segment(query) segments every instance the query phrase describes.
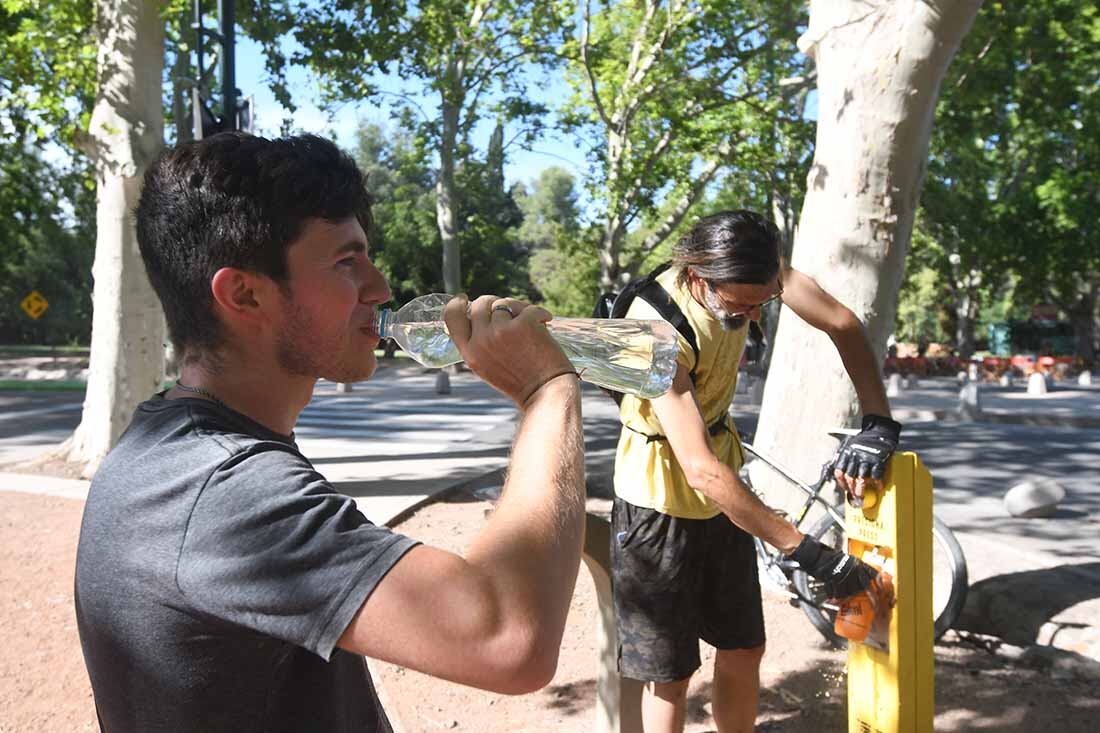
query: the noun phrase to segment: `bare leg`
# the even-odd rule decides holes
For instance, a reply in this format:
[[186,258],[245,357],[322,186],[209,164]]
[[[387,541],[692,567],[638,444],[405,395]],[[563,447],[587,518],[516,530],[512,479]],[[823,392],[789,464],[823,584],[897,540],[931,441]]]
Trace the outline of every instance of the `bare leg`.
[[752,733],[757,715],[759,692],[759,665],[764,652],[764,645],[750,649],[718,650],[716,655],[712,697],[713,716],[719,733]]
[[642,713],[644,733],[682,733],[685,724],[686,714],[687,691],[691,677],[685,679],[668,683],[647,682],[644,687],[642,703]]

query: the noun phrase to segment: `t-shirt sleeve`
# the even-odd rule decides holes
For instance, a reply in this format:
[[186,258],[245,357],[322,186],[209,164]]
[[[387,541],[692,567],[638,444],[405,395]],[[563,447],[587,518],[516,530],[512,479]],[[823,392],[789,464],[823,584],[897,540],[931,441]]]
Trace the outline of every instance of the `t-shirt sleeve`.
[[[636,297],[631,303],[625,316],[627,318],[654,320],[663,319],[657,311],[651,304],[640,297]],[[676,328],[676,334],[679,351],[677,358],[678,365],[682,366],[690,372],[695,368],[696,358],[695,352],[688,340]]]
[[254,447],[224,462],[198,494],[181,546],[176,577],[180,591],[199,612],[306,648],[327,660],[357,611],[389,570],[417,542],[371,523],[358,509],[353,499],[341,494],[300,455],[282,446],[273,448]]

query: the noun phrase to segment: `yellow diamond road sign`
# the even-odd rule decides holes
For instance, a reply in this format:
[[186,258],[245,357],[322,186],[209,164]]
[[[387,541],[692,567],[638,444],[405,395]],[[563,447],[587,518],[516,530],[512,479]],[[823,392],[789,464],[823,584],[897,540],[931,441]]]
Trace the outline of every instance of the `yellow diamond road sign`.
[[45,312],[49,305],[46,299],[36,290],[30,293],[20,304],[21,308],[26,312],[29,317],[36,320]]

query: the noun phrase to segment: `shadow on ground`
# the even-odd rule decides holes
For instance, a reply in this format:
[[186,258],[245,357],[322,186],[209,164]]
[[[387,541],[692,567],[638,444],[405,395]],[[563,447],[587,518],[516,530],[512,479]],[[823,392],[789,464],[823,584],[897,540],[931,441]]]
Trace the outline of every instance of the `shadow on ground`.
[[999,637],[1014,645],[1023,646],[1035,643],[1043,625],[1067,609],[1089,600],[1100,598],[1100,561],[998,575],[983,580],[970,586],[965,608],[956,625],[958,629]]

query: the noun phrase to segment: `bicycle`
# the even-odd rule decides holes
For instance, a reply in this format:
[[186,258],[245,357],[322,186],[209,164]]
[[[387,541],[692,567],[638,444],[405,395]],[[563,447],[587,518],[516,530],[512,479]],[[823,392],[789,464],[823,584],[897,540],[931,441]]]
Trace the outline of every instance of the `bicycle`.
[[[834,626],[837,606],[827,602],[822,583],[812,578],[796,564],[758,538],[754,538],[759,564],[763,573],[791,602],[802,610],[816,629],[829,641],[838,646],[844,646],[847,640],[835,633]],[[939,639],[957,620],[964,606],[968,587],[968,571],[962,549],[950,528],[933,514],[933,590],[934,638]],[[832,481],[837,454],[823,465],[820,476],[814,484],[806,485],[776,461],[763,455],[748,442],[742,441],[742,447],[774,472],[796,486],[808,496],[795,518],[788,517],[799,530],[834,548],[846,549],[843,505],[835,505],[822,496],[823,489]],[[821,504],[826,513],[805,530],[801,528],[815,503]],[[750,461],[741,470],[742,479],[752,488],[748,468]],[[831,435],[840,438],[848,431],[830,431]],[[763,499],[762,493],[754,488],[754,492]]]

